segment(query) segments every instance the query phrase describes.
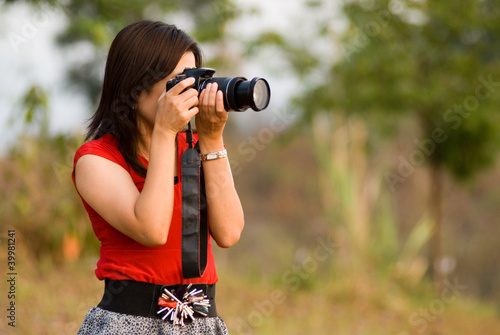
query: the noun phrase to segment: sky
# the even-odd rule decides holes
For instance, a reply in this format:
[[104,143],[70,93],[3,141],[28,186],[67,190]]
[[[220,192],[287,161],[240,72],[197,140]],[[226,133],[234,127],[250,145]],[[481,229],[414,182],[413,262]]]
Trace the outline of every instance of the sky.
[[[21,97],[34,82],[49,92],[50,128],[51,133],[82,132],[86,121],[93,111],[81,93],[71,88],[65,80],[65,73],[67,66],[67,59],[74,57],[84,57],[89,54],[89,50],[79,49],[64,52],[57,47],[54,40],[57,33],[64,29],[66,20],[62,12],[48,8],[35,10],[23,4],[17,4],[6,7],[2,6],[0,13],[0,73],[2,77],[0,81],[0,155],[4,154],[7,148],[13,144],[21,130],[19,118]],[[251,2],[240,0],[236,0],[236,5],[242,8],[252,7],[259,9],[259,15],[248,15],[233,23],[232,32],[237,32],[241,38],[248,38],[257,32],[268,30],[288,31],[294,28],[294,23],[300,20],[301,0],[255,0]],[[247,112],[233,117],[241,124],[261,124],[269,117],[273,110],[284,107],[288,98],[297,87],[295,83],[281,73],[269,71],[278,60],[270,54],[263,65],[261,60],[248,64],[244,74],[234,74],[234,76],[244,75],[250,78],[254,76],[265,77],[271,83],[272,97],[269,109],[260,113]],[[171,22],[185,29],[180,18],[178,22]],[[11,120],[19,120],[13,124]]]

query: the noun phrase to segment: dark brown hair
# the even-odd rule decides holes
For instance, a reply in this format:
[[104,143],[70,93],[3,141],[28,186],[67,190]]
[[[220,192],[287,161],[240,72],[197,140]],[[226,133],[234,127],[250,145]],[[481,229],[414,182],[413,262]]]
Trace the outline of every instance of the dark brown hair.
[[150,91],[155,83],[160,81],[172,73],[183,55],[189,51],[194,53],[197,68],[201,67],[202,59],[200,50],[196,42],[187,34],[175,26],[161,22],[141,21],[126,27],[118,33],[111,45],[107,60],[100,101],[96,111],[90,120],[86,140],[98,139],[107,133],[111,133],[117,138],[120,151],[129,165],[140,175],[145,177],[146,169],[139,159],[138,150],[139,132],[137,122],[137,101],[140,94],[143,90]]

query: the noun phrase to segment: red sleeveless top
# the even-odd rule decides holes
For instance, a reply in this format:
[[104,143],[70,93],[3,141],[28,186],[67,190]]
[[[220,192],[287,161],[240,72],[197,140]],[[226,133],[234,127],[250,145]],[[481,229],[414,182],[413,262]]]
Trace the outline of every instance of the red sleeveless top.
[[[108,223],[81,198],[89,217],[95,234],[101,243],[100,256],[95,273],[98,279],[129,280],[167,285],[194,283],[201,283],[212,284],[217,282],[218,278],[216,272],[212,251],[210,233],[208,238],[207,265],[203,277],[185,280],[182,275],[181,244],[181,234],[182,222],[181,215],[182,187],[180,181],[174,185],[174,209],[166,245],[155,247],[147,247],[137,242],[115,229]],[[112,134],[106,134],[102,138],[85,143],[77,150],[74,160],[74,166],[80,157],[87,154],[96,155],[107,159],[119,165],[129,173],[139,192],[141,192],[145,182],[145,178],[139,176],[127,163],[118,149],[118,141]],[[186,133],[179,133],[177,139],[178,147],[177,170],[180,177],[181,171],[181,155],[187,149]],[[141,156],[140,159],[147,168],[148,161]],[[74,167],[72,177],[75,183]],[[195,142],[197,137],[195,133]]]

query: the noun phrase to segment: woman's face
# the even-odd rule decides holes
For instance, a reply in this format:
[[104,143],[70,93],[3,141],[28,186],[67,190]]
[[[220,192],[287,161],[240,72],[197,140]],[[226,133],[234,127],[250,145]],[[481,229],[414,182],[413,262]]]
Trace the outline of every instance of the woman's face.
[[149,92],[143,90],[139,96],[137,101],[139,126],[143,125],[150,130],[153,130],[155,119],[158,101],[160,97],[166,89],[166,83],[177,75],[183,72],[185,68],[192,68],[196,67],[195,57],[192,52],[186,52],[181,58],[174,71],[161,81],[157,82]]

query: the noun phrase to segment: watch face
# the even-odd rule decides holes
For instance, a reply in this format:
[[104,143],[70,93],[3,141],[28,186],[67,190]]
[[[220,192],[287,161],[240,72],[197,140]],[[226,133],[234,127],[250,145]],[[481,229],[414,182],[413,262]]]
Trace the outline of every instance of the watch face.
[[224,150],[218,152],[214,152],[200,155],[200,159],[203,161],[206,161],[213,160],[225,157],[227,157],[227,152],[224,148]]
[[209,153],[211,154],[207,154],[206,157],[207,160],[212,160],[218,158],[218,157],[217,153]]

